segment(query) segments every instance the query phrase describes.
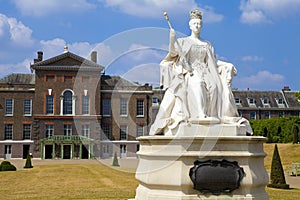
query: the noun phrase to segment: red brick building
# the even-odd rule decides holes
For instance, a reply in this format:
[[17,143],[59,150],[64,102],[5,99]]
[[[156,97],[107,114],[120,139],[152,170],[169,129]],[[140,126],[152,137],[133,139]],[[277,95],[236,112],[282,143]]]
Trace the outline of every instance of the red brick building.
[[33,157],[45,159],[65,159],[111,157],[115,151],[120,156],[134,156],[139,143],[135,140],[136,136],[148,134],[148,127],[151,119],[149,115],[151,107],[152,87],[136,85],[119,77],[104,75],[102,73],[104,67],[97,64],[97,52],[92,52],[90,61],[68,51],[62,54],[43,61],[43,52],[38,52],[38,57],[31,66],[33,74],[12,74],[0,80],[0,157],[5,158],[25,158],[28,153],[32,153]]

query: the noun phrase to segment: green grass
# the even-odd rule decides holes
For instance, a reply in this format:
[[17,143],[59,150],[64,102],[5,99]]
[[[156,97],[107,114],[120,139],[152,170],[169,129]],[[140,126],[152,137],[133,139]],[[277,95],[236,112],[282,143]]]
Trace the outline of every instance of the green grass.
[[135,196],[135,190],[139,183],[135,179],[133,173],[121,172],[103,165],[58,165],[36,166],[34,168],[27,170],[20,170],[16,172],[0,172],[0,193],[1,199],[62,199],[127,199]]
[[[100,164],[83,164],[45,165],[35,166],[31,169],[21,170],[14,172],[0,172],[0,199],[6,200],[25,199],[31,200],[50,199],[98,199],[107,200],[111,199],[118,200],[126,200],[135,196],[135,191],[138,184],[135,178],[135,174],[120,171],[118,167],[116,168],[108,167],[99,163]],[[278,144],[278,147],[282,162],[284,166],[289,165],[293,162],[300,162],[300,145],[286,144]],[[300,198],[300,189],[280,190],[282,189],[265,188],[269,195],[270,200],[295,200]],[[264,149],[268,155],[265,159],[265,165],[268,171],[269,171],[274,148],[274,144],[265,144]]]

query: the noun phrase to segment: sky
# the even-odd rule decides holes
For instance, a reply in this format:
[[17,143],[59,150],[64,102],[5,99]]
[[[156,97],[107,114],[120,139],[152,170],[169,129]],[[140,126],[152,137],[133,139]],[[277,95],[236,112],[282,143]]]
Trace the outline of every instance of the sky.
[[176,0],[169,1],[158,0],[19,0],[0,0],[0,79],[12,73],[31,73],[30,65],[37,56],[37,51],[43,51],[45,59],[62,54],[66,44],[71,52],[88,59],[92,51],[98,51],[98,64],[105,66],[105,74],[121,76],[134,82],[147,83],[155,87],[159,85],[159,63],[168,53],[169,28],[162,12],[167,11],[172,26],[176,32],[176,37],[183,37],[191,34],[188,24],[190,11],[196,8],[203,12],[203,27],[201,31],[201,38],[207,40],[213,45],[218,59],[232,63],[237,69],[238,75],[234,77],[232,87],[239,90],[281,90],[284,86],[288,86],[294,91],[300,91],[300,68],[299,64],[300,58],[300,0]]

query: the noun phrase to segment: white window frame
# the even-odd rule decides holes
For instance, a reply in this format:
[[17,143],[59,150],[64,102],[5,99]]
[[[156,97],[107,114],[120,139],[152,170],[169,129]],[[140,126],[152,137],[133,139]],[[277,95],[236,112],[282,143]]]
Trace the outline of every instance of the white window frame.
[[[13,124],[5,124],[4,127],[4,140],[13,140]],[[9,126],[11,127],[8,127]]]
[[[128,140],[128,126],[126,125],[120,125],[120,140]],[[125,135],[125,139],[123,136]],[[125,134],[123,134],[124,132]]]
[[[144,110],[144,99],[137,99],[136,104],[136,110],[137,108],[136,113],[137,111],[136,116],[137,117],[144,117],[144,113],[145,115]],[[142,111],[142,114],[138,112]],[[143,102],[142,103],[142,104],[139,103]]]
[[105,116],[111,116],[111,99],[102,99],[102,115]]
[[145,132],[144,126],[137,125],[136,128],[136,137],[144,136],[144,130]]
[[71,136],[72,134],[72,124],[64,124],[64,136]]
[[[90,113],[90,98],[87,94],[87,96],[83,95],[82,98],[82,106],[81,104],[82,108],[82,114],[85,115],[89,115]],[[83,99],[87,98],[87,101]]]
[[46,124],[45,127],[45,137],[47,138],[53,136],[54,136],[54,125],[52,124]]
[[[24,109],[23,113],[24,111],[24,116],[31,116],[32,114],[32,99],[24,99],[23,103],[24,105],[23,109]],[[26,101],[29,101],[29,104],[27,104],[28,102]]]
[[120,98],[120,116],[123,117],[127,117],[128,115],[128,100],[124,98]]
[[[46,104],[46,112],[45,110],[46,114],[47,115],[53,115],[54,113],[54,96],[52,95],[46,95],[46,100],[45,98]],[[48,102],[48,96],[50,98],[51,96],[52,100],[51,105],[50,102]],[[49,108],[51,109],[48,109]]]
[[[31,139],[31,135],[32,125],[30,124],[23,124],[23,140],[30,140]],[[28,138],[28,134],[29,132],[29,136]],[[30,127],[29,128],[29,129],[26,128]]]
[[[8,116],[13,116],[14,110],[14,99],[10,98],[6,98],[8,99],[5,99],[5,115]],[[9,103],[10,104],[12,105],[8,105],[8,103],[8,101],[11,101],[11,103]]]
[[81,135],[85,137],[90,138],[90,125],[88,124],[82,124]]
[[105,140],[110,140],[111,136],[111,125],[107,123],[103,124],[102,125],[102,138],[100,139]]
[[[250,111],[249,115],[250,113],[250,117],[248,118],[256,120],[256,116],[257,116],[255,111]],[[252,117],[252,115],[254,112],[254,117]]]

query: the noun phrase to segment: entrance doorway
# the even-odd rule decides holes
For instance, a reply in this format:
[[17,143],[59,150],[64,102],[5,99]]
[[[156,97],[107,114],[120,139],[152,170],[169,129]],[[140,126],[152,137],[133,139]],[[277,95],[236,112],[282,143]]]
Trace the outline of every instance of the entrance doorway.
[[45,159],[52,159],[52,153],[53,145],[45,145]]
[[70,159],[71,157],[71,145],[63,145],[63,159]]
[[89,146],[87,145],[82,145],[82,159],[89,159],[89,151],[88,150]]
[[30,146],[31,145],[23,145],[23,159],[26,159],[28,154],[29,154]]

